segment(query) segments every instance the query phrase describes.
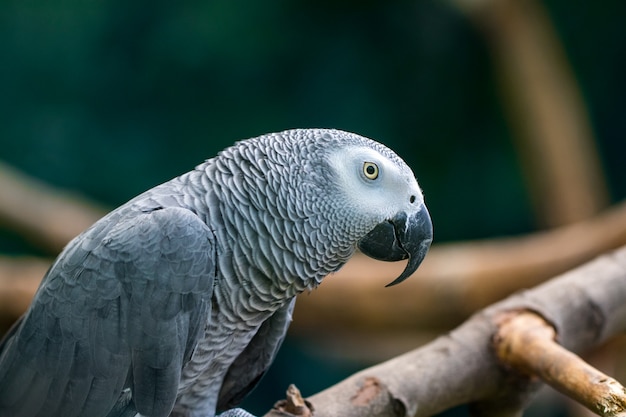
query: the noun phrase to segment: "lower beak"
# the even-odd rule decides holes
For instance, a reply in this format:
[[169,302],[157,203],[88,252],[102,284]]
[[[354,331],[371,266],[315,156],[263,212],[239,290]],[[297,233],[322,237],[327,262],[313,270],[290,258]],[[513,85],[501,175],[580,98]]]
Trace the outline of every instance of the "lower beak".
[[409,260],[402,274],[386,286],[395,285],[403,281],[415,272],[425,257],[433,238],[433,232],[432,223],[427,209],[424,204],[419,211],[409,216],[403,212],[397,214],[391,219],[379,224],[363,238],[358,243],[358,247],[362,253],[374,259],[385,261],[397,261],[409,258]]

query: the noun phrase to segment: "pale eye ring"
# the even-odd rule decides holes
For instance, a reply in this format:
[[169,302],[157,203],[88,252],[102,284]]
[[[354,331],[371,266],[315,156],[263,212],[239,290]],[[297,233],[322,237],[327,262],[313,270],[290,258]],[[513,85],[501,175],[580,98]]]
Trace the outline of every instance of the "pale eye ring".
[[364,162],[363,167],[363,173],[367,179],[374,180],[379,177],[379,170],[378,165],[372,162]]

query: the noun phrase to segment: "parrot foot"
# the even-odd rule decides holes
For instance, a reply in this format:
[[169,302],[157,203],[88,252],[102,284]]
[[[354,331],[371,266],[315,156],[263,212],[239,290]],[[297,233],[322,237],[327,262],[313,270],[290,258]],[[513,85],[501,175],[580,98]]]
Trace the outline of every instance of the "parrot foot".
[[255,417],[254,415],[241,408],[234,408],[236,409],[232,409],[225,411],[217,416],[218,417]]

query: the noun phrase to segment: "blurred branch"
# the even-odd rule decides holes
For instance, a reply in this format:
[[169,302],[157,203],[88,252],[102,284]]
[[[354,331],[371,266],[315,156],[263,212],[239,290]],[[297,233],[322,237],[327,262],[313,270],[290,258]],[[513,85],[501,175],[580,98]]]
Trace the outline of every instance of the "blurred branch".
[[[599,254],[626,244],[626,203],[622,203],[589,220],[549,231],[515,238],[504,238],[473,242],[443,244],[435,245],[416,274],[400,286],[388,288],[382,286],[399,274],[403,268],[403,264],[379,262],[358,254],[341,271],[327,278],[322,286],[312,294],[300,295],[291,331],[297,334],[314,333],[320,335],[347,330],[389,330],[425,328],[436,329],[449,328],[459,323],[474,311],[500,299],[521,288],[528,288],[591,259]],[[49,264],[45,259],[0,257],[0,300],[12,300],[0,303],[0,314],[14,317],[17,310],[24,311],[28,304]],[[351,303],[344,302],[348,296]]]
[[588,115],[576,81],[562,46],[542,3],[536,0],[485,0],[481,1],[451,0],[461,9],[485,32],[504,92],[504,103],[517,135],[519,152],[530,187],[538,218],[548,226],[556,226],[584,219],[592,216],[608,204],[608,194]]
[[41,247],[52,253],[58,253],[70,240],[103,216],[105,212],[103,208],[82,198],[59,189],[52,187],[23,174],[12,168],[0,162],[0,188],[2,195],[0,202],[0,222],[11,228]]
[[40,281],[50,265],[50,261],[33,257],[12,257],[0,256],[0,335],[9,328],[11,324],[25,312],[31,301],[32,297],[38,286]]
[[[499,331],[510,322],[512,316],[533,312],[551,325],[562,348],[577,352],[589,350],[626,329],[626,306],[623,301],[626,297],[626,246],[613,253],[599,258],[533,289],[510,297],[476,314],[457,329],[425,346],[364,370],[327,389],[308,398],[318,417],[333,416],[428,416],[460,404],[469,404],[475,416],[518,416],[541,385],[536,379],[503,366],[496,353],[494,342]],[[276,415],[268,412],[267,417]]]
[[520,237],[435,245],[415,275],[398,286],[389,288],[382,286],[400,273],[404,265],[383,263],[358,255],[336,274],[327,278],[313,294],[299,296],[293,326],[294,332],[322,334],[343,329],[378,329],[382,330],[428,328],[446,329],[458,324],[474,311],[498,300],[521,288],[531,287],[585,262],[602,253],[626,244],[626,201],[592,218],[578,223]]

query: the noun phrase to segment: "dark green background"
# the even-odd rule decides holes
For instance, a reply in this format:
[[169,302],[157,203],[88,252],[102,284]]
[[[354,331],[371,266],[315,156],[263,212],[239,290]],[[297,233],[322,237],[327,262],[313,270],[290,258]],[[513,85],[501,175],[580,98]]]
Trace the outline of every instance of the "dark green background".
[[[57,186],[79,192],[112,207],[146,189],[181,173],[238,139],[295,127],[333,127],[352,131],[377,139],[395,149],[414,169],[424,190],[434,220],[437,242],[524,233],[537,227],[502,106],[491,60],[482,34],[444,1],[244,1],[2,0],[0,4],[0,159]],[[551,0],[545,3],[562,39],[590,111],[613,202],[626,197],[624,162],[626,127],[625,75],[626,71],[626,1],[583,2]],[[256,393],[264,402],[251,405],[259,413],[279,397],[289,382],[295,382],[309,395],[362,364],[325,362],[302,353],[303,340],[289,341],[266,385],[279,391]],[[12,233],[1,231],[0,253],[39,252]]]

